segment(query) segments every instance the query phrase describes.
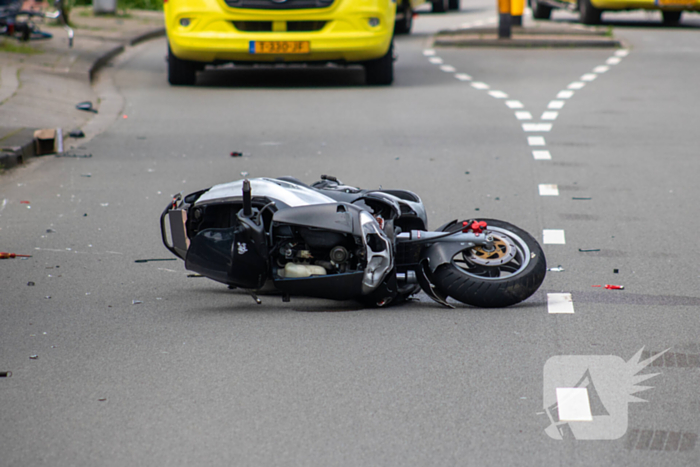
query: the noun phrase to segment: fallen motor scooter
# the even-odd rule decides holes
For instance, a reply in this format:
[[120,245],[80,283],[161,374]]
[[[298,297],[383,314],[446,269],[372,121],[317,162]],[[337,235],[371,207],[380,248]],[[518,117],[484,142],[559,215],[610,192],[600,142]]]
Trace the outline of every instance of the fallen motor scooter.
[[283,294],[284,300],[296,295],[342,300],[355,299],[370,305],[381,306],[402,301],[422,290],[438,303],[452,308],[447,297],[478,307],[504,307],[524,301],[538,289],[546,275],[546,262],[541,247],[531,235],[509,223],[489,219],[452,221],[433,231],[428,231],[425,209],[418,195],[406,190],[365,190],[345,185],[335,177],[323,175],[321,180],[309,186],[292,177],[246,179],[219,185],[184,196],[178,194],[164,211],[160,219],[163,243],[172,253],[184,260],[187,269],[229,286],[247,289],[259,304],[255,291],[270,282]]

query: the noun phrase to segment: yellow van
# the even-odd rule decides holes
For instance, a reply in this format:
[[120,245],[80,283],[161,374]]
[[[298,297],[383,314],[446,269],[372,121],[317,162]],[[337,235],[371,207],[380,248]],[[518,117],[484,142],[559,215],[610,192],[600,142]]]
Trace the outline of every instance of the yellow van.
[[366,83],[374,85],[387,85],[393,82],[393,38],[397,0],[165,0],[164,8],[168,47],[168,78],[171,85],[191,85],[196,83],[196,73],[209,64],[240,63],[323,63],[362,64],[366,72]]
[[663,23],[670,26],[679,24],[683,11],[700,11],[700,0],[529,0],[529,4],[532,10],[534,19],[550,19],[552,8],[560,8],[578,10],[581,24],[600,24],[602,11],[614,11],[644,9],[649,10],[661,10]]

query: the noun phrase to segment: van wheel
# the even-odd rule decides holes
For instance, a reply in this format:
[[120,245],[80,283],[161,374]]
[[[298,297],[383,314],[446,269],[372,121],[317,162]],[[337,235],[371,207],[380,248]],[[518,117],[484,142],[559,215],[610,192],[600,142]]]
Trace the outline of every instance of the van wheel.
[[450,0],[432,0],[432,12],[437,13],[443,13],[447,12],[449,8],[449,4]]
[[579,10],[580,22],[584,24],[589,25],[599,24],[601,21],[602,10],[595,7],[591,4],[591,0],[579,0]]
[[413,18],[413,11],[408,0],[400,6],[402,17],[395,22],[395,34],[409,34],[412,28]]
[[172,51],[168,45],[168,80],[171,85],[194,85],[196,82],[196,75],[197,67],[195,63],[177,58],[172,52]]
[[680,23],[682,11],[662,11],[663,24],[667,26],[676,26]]
[[530,0],[529,3],[533,14],[533,18],[538,19],[550,19],[552,10],[552,7],[544,4],[539,0]]
[[378,59],[372,60],[364,63],[366,82],[369,85],[389,85],[393,82],[394,74],[394,61],[393,52],[394,46],[393,40],[386,54]]

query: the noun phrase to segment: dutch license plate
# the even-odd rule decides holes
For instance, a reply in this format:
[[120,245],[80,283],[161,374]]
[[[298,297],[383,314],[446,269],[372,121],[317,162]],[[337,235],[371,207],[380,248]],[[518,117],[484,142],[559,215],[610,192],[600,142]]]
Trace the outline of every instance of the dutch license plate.
[[309,41],[251,41],[249,46],[251,54],[308,54],[310,51],[310,45]]
[[693,6],[696,4],[696,0],[656,0],[656,4],[659,6]]

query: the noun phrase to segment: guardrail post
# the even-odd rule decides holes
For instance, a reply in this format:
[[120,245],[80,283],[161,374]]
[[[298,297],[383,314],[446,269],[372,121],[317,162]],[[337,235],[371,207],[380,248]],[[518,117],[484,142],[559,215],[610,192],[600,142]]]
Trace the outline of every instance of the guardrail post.
[[499,18],[499,22],[498,35],[499,39],[504,38],[511,38],[511,0],[498,0]]
[[524,9],[525,4],[525,0],[511,0],[511,26],[522,26],[522,17]]

